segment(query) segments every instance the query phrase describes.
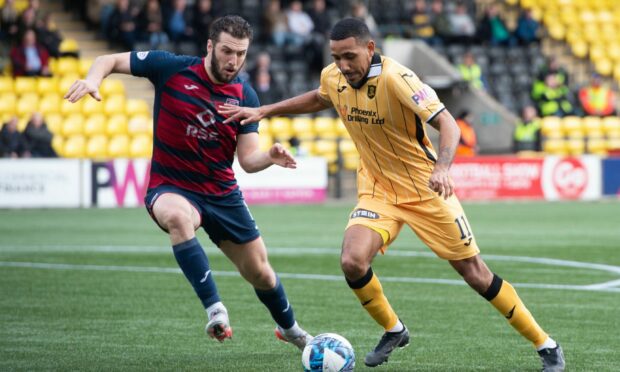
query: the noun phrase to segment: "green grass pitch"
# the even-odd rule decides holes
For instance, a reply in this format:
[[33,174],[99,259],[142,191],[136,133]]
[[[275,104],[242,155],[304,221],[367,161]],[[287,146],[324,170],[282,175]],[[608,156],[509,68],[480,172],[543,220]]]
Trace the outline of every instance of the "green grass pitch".
[[[178,270],[167,239],[142,209],[108,210],[0,210],[0,370],[115,371],[159,370],[178,371],[301,371],[300,351],[273,338],[273,323],[248,284],[236,274],[233,266],[214,248],[202,230],[197,234],[210,258],[219,292],[228,308],[234,332],[234,339],[221,345],[204,335],[205,315],[197,298]],[[620,202],[581,203],[520,203],[468,204],[464,205],[481,250],[492,270],[513,284],[539,323],[563,345],[569,371],[618,371],[620,365]],[[488,303],[463,284],[447,263],[434,257],[406,227],[385,256],[378,257],[373,265],[394,308],[413,333],[410,347],[394,352],[387,365],[376,368],[381,371],[539,371],[541,363],[531,345],[519,336]],[[312,333],[335,332],[348,338],[356,350],[357,370],[368,370],[363,364],[364,354],[374,346],[382,332],[361,307],[343,279],[338,264],[342,231],[352,204],[330,204],[319,206],[251,206],[268,247],[272,264],[281,277],[301,325]],[[310,279],[300,274],[318,275]]]

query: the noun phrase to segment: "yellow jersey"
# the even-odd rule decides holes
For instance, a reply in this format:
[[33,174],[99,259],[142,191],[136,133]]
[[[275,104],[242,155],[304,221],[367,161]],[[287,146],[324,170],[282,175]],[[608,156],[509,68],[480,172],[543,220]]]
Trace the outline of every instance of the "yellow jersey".
[[415,73],[390,58],[374,53],[366,82],[356,90],[349,84],[334,62],[323,69],[318,92],[323,99],[332,102],[356,146],[361,158],[357,176],[358,198],[369,197],[386,203],[395,204],[418,202],[436,197],[436,193],[429,188],[428,184],[437,156],[426,134],[425,123],[430,121],[445,108],[432,88],[422,82]]

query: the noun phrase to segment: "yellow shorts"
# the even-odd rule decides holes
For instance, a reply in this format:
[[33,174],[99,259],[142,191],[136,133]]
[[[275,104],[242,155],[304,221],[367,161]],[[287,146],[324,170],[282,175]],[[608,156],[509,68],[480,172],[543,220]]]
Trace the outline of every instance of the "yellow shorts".
[[445,201],[442,197],[438,197],[420,202],[394,205],[385,203],[372,198],[362,197],[351,214],[347,227],[354,225],[362,225],[376,231],[383,237],[384,245],[381,249],[381,253],[385,253],[387,246],[393,242],[404,224],[408,225],[425,244],[440,258],[448,260],[459,260],[471,257],[479,253],[479,249],[472,231],[464,212],[457,198],[453,195]]

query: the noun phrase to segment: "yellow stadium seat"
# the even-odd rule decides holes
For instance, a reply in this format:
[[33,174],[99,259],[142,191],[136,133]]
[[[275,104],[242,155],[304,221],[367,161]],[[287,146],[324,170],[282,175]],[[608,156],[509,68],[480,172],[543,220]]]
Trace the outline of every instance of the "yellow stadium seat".
[[563,136],[562,127],[562,119],[558,117],[554,116],[548,116],[542,118],[541,127],[541,134],[546,137],[550,137],[557,138]]
[[126,135],[115,135],[109,140],[108,145],[108,156],[114,158],[125,158],[129,156],[129,137]]
[[344,139],[339,142],[339,144],[340,152],[344,155],[358,155],[358,152],[354,142],[350,139]]
[[12,77],[6,76],[0,76],[0,94],[9,93],[13,93],[14,91],[14,80]]
[[84,118],[81,114],[77,113],[78,114],[72,114],[66,117],[65,118],[62,125],[62,132],[63,136],[67,137],[75,135],[82,135],[84,132]]
[[603,137],[603,131],[601,119],[599,117],[591,116],[587,116],[582,119],[583,129],[587,137]]
[[323,157],[329,162],[335,162],[338,156],[337,151],[337,142],[333,140],[316,140],[314,147],[314,151],[316,155]]
[[139,135],[132,138],[130,145],[129,156],[133,158],[150,158],[152,154],[152,138],[147,135]]
[[37,79],[34,77],[15,77],[14,88],[15,93],[21,95],[27,93],[37,93]]
[[259,121],[259,126],[258,128],[259,134],[270,134],[269,124],[270,122],[268,118],[264,118]]
[[303,154],[304,155],[314,154],[314,152],[315,140],[303,140],[305,141],[300,141],[299,146],[299,151],[297,155],[298,156]]
[[285,138],[287,139],[291,136],[292,132],[291,123],[291,119],[286,117],[272,117],[270,120],[269,129],[272,136],[279,139]]
[[24,116],[19,118],[17,127],[18,129],[18,131],[22,132],[24,131],[31,116],[30,115],[28,116]]
[[620,136],[620,118],[613,116],[609,116],[611,117],[606,117],[602,119],[602,126],[603,130],[607,136]]
[[91,59],[79,59],[79,72],[80,76],[84,76],[85,77],[90,69],[91,66],[94,61]]
[[125,88],[121,80],[111,79],[107,79],[103,80],[99,88],[100,94],[106,96],[115,94],[119,94],[124,95],[125,93]]
[[125,106],[125,113],[129,116],[133,116],[139,114],[149,115],[150,111],[148,103],[144,100],[140,99],[127,99]]
[[77,114],[81,114],[82,112],[82,108],[84,100],[83,99],[73,103],[67,100],[63,99],[61,102],[60,107],[60,112],[64,115]]
[[59,113],[61,104],[61,97],[56,93],[49,93],[42,96],[40,101],[38,109],[41,114],[45,115],[53,113]]
[[337,118],[336,121],[336,130],[339,137],[346,138],[350,138],[349,134],[346,128],[346,127],[340,118]]
[[575,56],[579,58],[584,58],[588,55],[589,49],[588,43],[585,40],[581,39],[577,39],[570,42],[571,48],[572,51]]
[[610,76],[613,72],[613,70],[614,66],[612,61],[608,58],[602,58],[593,61],[594,63],[595,71],[599,74],[605,76]]
[[75,81],[80,79],[80,76],[76,74],[77,75],[68,75],[64,76],[59,80],[58,85],[58,90],[63,97],[69,90],[69,89],[73,84]]
[[71,57],[60,57],[57,61],[55,68],[54,75],[62,76],[71,75],[80,75],[80,71],[78,59]]
[[569,154],[574,155],[581,155],[585,153],[585,142],[583,138],[569,138],[566,143],[566,146]]
[[129,120],[127,130],[130,135],[147,134],[151,135],[152,129],[152,118],[145,114],[140,114],[132,116]]
[[59,50],[61,54],[68,53],[72,53],[76,54],[79,53],[79,46],[78,42],[74,39],[70,38],[63,39],[63,40],[59,46]]
[[615,137],[607,139],[606,148],[608,152],[612,152],[616,153],[620,152],[620,137]]
[[559,155],[565,155],[568,153],[565,140],[560,138],[547,138],[543,143],[543,150],[545,153]]
[[86,151],[86,138],[81,135],[74,135],[66,138],[64,142],[62,153],[64,157],[71,158],[84,158],[86,154],[85,149]]
[[603,156],[607,154],[606,144],[606,140],[603,138],[589,138],[587,142],[587,152],[589,153]]
[[87,116],[95,114],[102,114],[104,111],[104,103],[96,100],[89,95],[88,95],[81,98],[82,106],[82,113]]
[[583,137],[583,127],[581,118],[577,116],[567,116],[562,119],[562,126],[563,132],[567,135],[571,137]]
[[25,116],[29,116],[36,111],[37,111],[39,103],[39,96],[35,93],[27,93],[29,94],[24,94],[18,99],[15,112],[18,116],[22,117]]
[[107,136],[99,134],[89,138],[86,145],[86,157],[88,158],[101,159],[107,157],[107,152],[108,140]]
[[307,117],[296,117],[292,119],[292,127],[293,133],[299,140],[311,139],[315,137],[314,128],[314,119]]
[[549,35],[554,39],[557,40],[563,40],[566,34],[566,30],[564,26],[559,22],[556,21],[549,25],[548,28]]
[[41,95],[53,93],[54,94],[59,94],[58,87],[58,79],[56,78],[48,78],[42,77],[38,79],[37,84],[37,92]]
[[84,134],[89,137],[97,135],[102,135],[106,134],[107,117],[103,114],[99,113],[100,114],[95,114],[88,116],[84,123]]
[[27,0],[16,0],[14,3],[14,7],[17,12],[17,13],[21,13],[28,8],[29,4],[29,1]]
[[328,117],[315,117],[314,121],[315,132],[320,138],[329,139],[338,137],[336,125],[334,118]]
[[63,117],[61,114],[55,113],[50,113],[43,116],[49,130],[54,134],[61,134],[62,132]]
[[16,110],[17,98],[16,94],[12,93],[2,93],[0,96],[0,115],[8,114],[13,115]]
[[58,135],[54,135],[52,139],[52,147],[57,154],[57,155],[61,157],[64,156],[63,150],[64,146],[64,139],[62,136]]
[[602,43],[591,44],[589,53],[591,60],[595,61],[598,60],[602,59],[607,58],[607,45]]
[[108,135],[112,136],[117,135],[126,135],[128,132],[128,122],[126,116],[121,114],[117,114],[110,117],[108,119],[106,131]]
[[103,106],[103,111],[109,116],[117,114],[125,114],[125,96],[120,94],[115,94],[113,95],[109,95],[104,98],[103,102],[104,108]]

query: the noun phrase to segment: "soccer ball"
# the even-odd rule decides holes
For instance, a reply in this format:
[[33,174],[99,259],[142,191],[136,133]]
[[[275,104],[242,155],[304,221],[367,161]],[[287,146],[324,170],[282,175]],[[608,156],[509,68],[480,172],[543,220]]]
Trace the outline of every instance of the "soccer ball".
[[338,334],[330,333],[325,333],[316,336],[305,347],[302,354],[302,361],[304,372],[338,372],[353,371],[355,364],[355,358],[354,351],[348,340]]

